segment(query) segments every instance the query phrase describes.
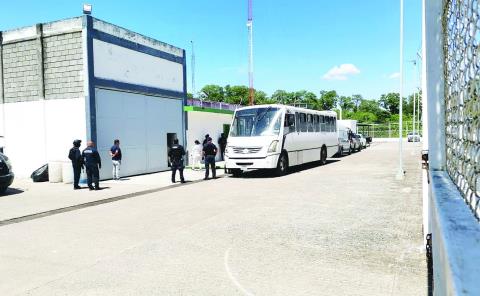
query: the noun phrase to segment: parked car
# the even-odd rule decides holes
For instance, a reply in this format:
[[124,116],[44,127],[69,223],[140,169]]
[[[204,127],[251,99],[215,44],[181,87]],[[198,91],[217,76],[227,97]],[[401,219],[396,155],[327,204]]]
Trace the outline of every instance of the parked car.
[[351,146],[351,142],[348,137],[348,133],[347,130],[339,130],[338,133],[339,139],[338,137],[339,145],[339,150],[338,152],[339,156],[343,156],[345,154],[343,153],[351,154],[352,150]]
[[11,164],[7,156],[2,153],[0,153],[0,193],[4,193],[7,189],[12,183],[14,179],[14,173],[13,173]]
[[366,148],[367,146],[367,139],[361,134],[356,134],[360,137],[359,138],[362,148]]
[[407,141],[410,142],[420,142],[420,136],[416,131],[415,133],[411,132],[409,133],[408,133],[407,137]]
[[361,142],[360,137],[358,134],[353,134],[352,139],[352,143],[353,151],[355,151],[356,150],[357,152],[362,150],[363,146]]

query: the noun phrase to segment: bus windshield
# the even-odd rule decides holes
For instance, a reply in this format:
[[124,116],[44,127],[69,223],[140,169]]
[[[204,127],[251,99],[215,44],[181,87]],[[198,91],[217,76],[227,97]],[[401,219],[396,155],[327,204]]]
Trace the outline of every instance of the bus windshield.
[[269,107],[265,108],[259,108],[239,110],[235,113],[235,117],[230,132],[230,136],[235,137],[271,136],[277,135],[280,133],[281,123],[281,110],[278,108]]

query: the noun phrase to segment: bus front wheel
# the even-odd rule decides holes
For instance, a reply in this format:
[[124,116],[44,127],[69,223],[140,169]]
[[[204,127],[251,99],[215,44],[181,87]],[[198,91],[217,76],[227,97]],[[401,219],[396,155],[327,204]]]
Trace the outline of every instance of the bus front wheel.
[[282,153],[279,158],[277,165],[277,167],[275,170],[275,174],[278,176],[282,176],[286,174],[288,170],[288,159],[285,153]]

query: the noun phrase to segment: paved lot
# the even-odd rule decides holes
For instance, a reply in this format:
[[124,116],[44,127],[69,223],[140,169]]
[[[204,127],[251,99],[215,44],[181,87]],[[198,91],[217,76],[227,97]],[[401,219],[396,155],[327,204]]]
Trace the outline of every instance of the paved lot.
[[[73,207],[87,203],[102,201],[107,202],[120,196],[136,194],[146,191],[152,191],[161,190],[180,185],[178,183],[172,186],[171,179],[171,171],[155,173],[145,175],[122,178],[120,181],[108,180],[100,182],[102,190],[98,191],[89,191],[86,184],[81,184],[84,190],[72,190],[73,184],[41,182],[43,183],[34,183],[29,179],[15,179],[13,184],[7,191],[5,195],[0,196],[0,226],[4,221],[57,209]],[[186,168],[184,172],[185,178],[188,182],[195,182],[203,179],[205,170],[195,171]],[[217,173],[220,177],[224,173],[224,169],[217,169]],[[223,162],[218,162],[217,165],[223,167]],[[179,181],[179,174],[177,173],[176,181]]]
[[406,179],[402,181],[395,181],[397,149],[395,143],[377,143],[368,149],[350,156],[331,161],[325,166],[308,166],[280,178],[267,178],[259,173],[250,174],[244,178],[227,178],[181,186],[168,190],[0,227],[0,295],[372,295],[426,295],[426,272],[421,233],[421,208],[420,163],[409,142],[405,156]]

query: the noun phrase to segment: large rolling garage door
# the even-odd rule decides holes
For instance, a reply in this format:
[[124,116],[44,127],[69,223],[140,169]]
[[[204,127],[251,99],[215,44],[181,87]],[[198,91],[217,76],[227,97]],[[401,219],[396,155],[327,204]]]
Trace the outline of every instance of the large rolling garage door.
[[108,152],[113,143],[113,139],[119,139],[123,157],[121,171],[121,176],[126,176],[160,171],[168,169],[167,154],[167,136],[176,135],[183,144],[182,103],[181,99],[172,99],[154,96],[101,89],[96,89],[96,96],[97,144],[103,163],[101,174],[101,179],[112,178],[112,166]]

